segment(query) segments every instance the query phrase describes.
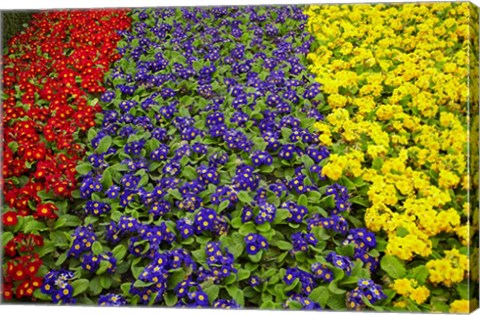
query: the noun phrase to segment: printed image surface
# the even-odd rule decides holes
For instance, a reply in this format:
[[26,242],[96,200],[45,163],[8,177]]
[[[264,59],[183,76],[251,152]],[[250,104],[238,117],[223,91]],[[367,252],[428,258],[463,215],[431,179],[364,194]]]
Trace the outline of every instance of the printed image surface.
[[470,139],[478,133],[478,94],[471,82],[478,82],[478,11],[472,4],[446,3],[160,8],[109,10],[68,10],[35,12],[24,29],[4,43],[3,76],[3,113],[2,302],[83,305],[328,310],[437,312],[469,313],[478,307],[478,199],[478,160],[470,155],[479,145]]

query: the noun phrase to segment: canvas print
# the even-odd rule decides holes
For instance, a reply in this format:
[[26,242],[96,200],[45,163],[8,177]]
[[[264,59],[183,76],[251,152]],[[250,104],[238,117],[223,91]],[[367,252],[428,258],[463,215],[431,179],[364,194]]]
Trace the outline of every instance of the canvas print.
[[381,4],[187,7],[170,7],[2,12],[2,220],[1,303],[16,304],[127,306],[244,309],[282,309],[448,313],[471,313],[478,305],[478,8],[467,2]]

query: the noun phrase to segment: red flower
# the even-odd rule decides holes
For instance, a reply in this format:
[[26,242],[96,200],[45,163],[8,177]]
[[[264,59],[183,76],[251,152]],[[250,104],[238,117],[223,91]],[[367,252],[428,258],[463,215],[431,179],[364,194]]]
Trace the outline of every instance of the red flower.
[[3,298],[6,300],[11,300],[13,297],[13,290],[12,292],[13,287],[12,284],[4,283],[3,286]]
[[35,262],[28,263],[27,267],[26,268],[26,273],[31,277],[35,276],[40,266],[40,263],[37,261],[33,261]]
[[3,222],[4,226],[13,226],[17,224],[18,222],[17,215],[18,214],[12,211],[10,211],[3,214]]
[[5,254],[11,257],[15,256],[16,254],[16,242],[14,240],[10,240],[6,245],[4,248],[5,252]]
[[36,210],[36,214],[41,217],[45,217],[49,218],[56,217],[54,211],[58,210],[56,206],[52,203],[47,203],[43,204],[38,204]]
[[43,278],[39,277],[32,277],[31,282],[32,287],[34,288],[38,288],[42,285],[43,281]]
[[23,265],[19,264],[15,266],[14,266],[11,274],[13,279],[13,280],[17,281],[22,280],[27,276],[26,270],[25,272]]

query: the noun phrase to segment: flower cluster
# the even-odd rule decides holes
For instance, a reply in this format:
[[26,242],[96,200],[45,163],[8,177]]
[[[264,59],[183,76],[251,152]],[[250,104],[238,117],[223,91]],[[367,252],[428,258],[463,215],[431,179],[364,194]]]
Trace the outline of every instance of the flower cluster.
[[[428,299],[430,295],[430,291],[427,287],[423,285],[419,285],[415,279],[409,279],[404,278],[400,279],[396,279],[392,287],[399,295],[412,299],[415,303],[419,304],[423,304]],[[406,300],[401,300],[396,302],[398,306],[399,305]]]
[[74,278],[73,272],[64,270],[51,270],[45,275],[43,284],[41,287],[41,292],[47,295],[51,296],[53,303],[70,304],[76,304],[76,299],[72,297],[73,293],[73,288],[70,281]]
[[356,310],[362,310],[365,306],[365,301],[362,299],[367,298],[368,302],[372,304],[381,299],[385,299],[387,297],[384,293],[379,285],[375,284],[372,280],[364,279],[360,279],[358,282],[357,287],[353,290],[347,293],[347,302],[350,308]]
[[233,274],[237,273],[237,269],[233,266],[234,260],[234,256],[226,248],[225,255],[222,251],[221,246],[219,242],[210,242],[206,244],[205,253],[206,251],[208,269],[201,267],[199,269],[198,281],[202,281],[210,279],[219,284],[224,279]]
[[88,254],[83,255],[81,259],[82,261],[82,268],[85,270],[93,273],[97,271],[100,266],[101,262],[106,262],[106,271],[109,273],[114,273],[116,268],[116,259],[111,252],[106,252],[108,253],[98,255]]
[[36,276],[42,264],[42,261],[37,253],[25,255],[18,256],[11,260],[7,261],[4,276],[5,282],[4,284],[5,288],[3,292],[3,296],[5,300],[10,300],[14,297],[18,299],[21,299],[25,297],[32,297],[35,290],[39,288],[43,282],[43,278]]
[[355,253],[354,254],[354,258],[359,259],[373,272],[378,268],[379,262],[378,257],[373,257],[369,252],[376,248],[376,237],[374,233],[368,231],[364,228],[357,228],[355,229],[350,229],[344,244],[353,244]]
[[103,306],[122,306],[127,304],[127,303],[124,297],[120,295],[112,293],[109,294],[100,296],[98,300],[98,305]]
[[314,235],[313,233],[307,233],[297,232],[292,234],[293,253],[294,252],[301,251],[306,252],[308,249],[309,244],[313,246],[317,245],[318,241]]
[[268,242],[264,236],[257,234],[250,234],[245,237],[246,248],[246,252],[250,255],[253,255],[257,254],[260,250],[268,249]]
[[85,226],[81,226],[76,228],[72,237],[72,244],[67,254],[77,258],[80,257],[83,252],[88,251],[92,248],[93,244],[97,239],[97,236],[93,230],[92,226],[83,227]]

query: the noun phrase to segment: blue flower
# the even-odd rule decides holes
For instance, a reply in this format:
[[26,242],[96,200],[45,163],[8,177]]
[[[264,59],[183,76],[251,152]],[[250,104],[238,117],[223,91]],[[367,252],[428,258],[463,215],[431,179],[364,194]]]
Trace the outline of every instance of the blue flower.
[[215,308],[228,309],[237,309],[242,307],[238,304],[238,303],[233,300],[229,300],[219,299],[213,303],[213,307]]
[[307,252],[308,250],[308,245],[312,245],[315,246],[319,242],[318,241],[313,234],[314,233],[309,233],[297,232],[292,234],[293,253],[294,252],[296,252],[300,251]]
[[255,218],[255,223],[258,224],[262,224],[266,222],[272,222],[275,218],[277,210],[275,206],[275,205],[262,201],[264,202],[259,202],[259,213]]
[[167,160],[168,155],[169,151],[169,147],[168,146],[164,144],[160,144],[160,146],[152,151],[150,154],[150,159],[154,161],[163,161]]
[[116,199],[119,195],[120,189],[120,187],[116,185],[112,185],[107,189],[106,193],[108,197],[108,198],[112,199]]
[[93,231],[93,226],[78,226],[72,235],[72,244],[67,254],[76,258],[80,257],[83,252],[90,250],[93,244],[97,239],[96,235]]
[[363,300],[365,297],[372,305],[378,301],[387,297],[382,290],[382,288],[369,279],[359,279],[357,285],[357,286],[354,290],[347,292],[347,305],[349,309],[361,310],[365,307],[365,303]]
[[334,252],[332,252],[327,255],[326,260],[336,267],[341,269],[344,270],[347,275],[350,275],[351,272],[353,267],[353,264],[349,258],[345,256],[338,255]]
[[85,206],[85,213],[88,215],[100,216],[100,215],[108,213],[111,209],[110,205],[106,203],[99,201],[90,201],[92,200],[88,201],[87,202]]
[[313,263],[311,266],[311,270],[315,278],[320,279],[328,283],[334,280],[334,275],[332,271],[325,265],[320,263]]
[[349,199],[348,192],[347,188],[338,184],[334,184],[329,186],[328,186],[325,194],[330,196],[330,195],[334,196],[336,205],[336,207],[333,211],[333,214],[338,214],[339,212],[343,212],[347,210],[351,205],[352,204],[348,201]]
[[126,299],[122,296],[118,294],[110,293],[111,294],[104,295],[100,295],[98,301],[98,305],[101,306],[122,306],[127,304],[127,303]]
[[251,156],[252,163],[257,167],[263,165],[269,166],[272,164],[273,160],[272,156],[267,152],[265,151],[254,151]]
[[45,275],[43,283],[41,287],[41,292],[47,295],[51,296],[53,303],[68,304],[76,304],[76,299],[72,297],[73,293],[73,287],[70,282],[75,276],[74,276],[73,272],[64,270],[51,270]]
[[255,234],[251,233],[244,238],[246,245],[246,250],[249,255],[254,255],[263,249],[268,249],[268,242],[266,238],[259,234]]

